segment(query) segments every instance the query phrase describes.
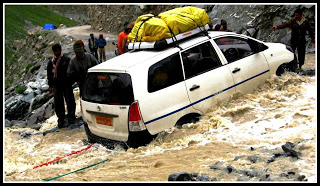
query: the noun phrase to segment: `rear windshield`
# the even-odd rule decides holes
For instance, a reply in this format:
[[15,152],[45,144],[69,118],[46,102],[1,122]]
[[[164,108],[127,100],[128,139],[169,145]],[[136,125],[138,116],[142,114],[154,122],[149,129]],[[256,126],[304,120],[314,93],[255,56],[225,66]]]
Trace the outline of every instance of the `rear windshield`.
[[130,75],[125,73],[110,73],[96,72],[88,73],[85,79],[82,96],[82,100],[96,103],[116,105],[131,105],[134,101],[134,99],[131,79]]

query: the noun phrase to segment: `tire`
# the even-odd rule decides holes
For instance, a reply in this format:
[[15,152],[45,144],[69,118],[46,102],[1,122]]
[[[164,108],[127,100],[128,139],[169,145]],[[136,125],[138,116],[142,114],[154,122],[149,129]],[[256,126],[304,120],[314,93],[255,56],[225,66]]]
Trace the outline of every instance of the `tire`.
[[150,143],[158,134],[152,135],[147,131],[149,130],[145,130],[143,131],[135,132],[131,132],[129,133],[129,137],[127,143],[128,146],[132,148],[137,148],[141,146],[144,146]]
[[176,126],[179,128],[181,128],[183,124],[190,123],[195,123],[199,121],[200,119],[200,117],[201,115],[193,113],[186,115],[181,118],[177,121]]
[[281,76],[284,72],[288,71],[286,67],[286,64],[283,64],[279,66],[276,72],[276,74],[277,76]]

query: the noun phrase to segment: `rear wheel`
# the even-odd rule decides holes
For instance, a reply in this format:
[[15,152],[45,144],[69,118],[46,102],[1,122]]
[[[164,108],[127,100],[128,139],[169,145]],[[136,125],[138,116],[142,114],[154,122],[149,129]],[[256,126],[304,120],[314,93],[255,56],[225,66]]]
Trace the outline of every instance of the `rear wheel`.
[[129,137],[127,143],[128,146],[133,148],[137,148],[141,146],[144,146],[150,143],[153,139],[157,137],[157,134],[153,135],[152,135],[147,131],[149,130],[142,130],[144,131],[135,132],[131,132],[129,133]]
[[181,118],[177,121],[176,125],[179,129],[183,124],[190,123],[197,123],[195,122],[199,121],[201,115],[200,115],[196,113],[193,113],[186,115]]

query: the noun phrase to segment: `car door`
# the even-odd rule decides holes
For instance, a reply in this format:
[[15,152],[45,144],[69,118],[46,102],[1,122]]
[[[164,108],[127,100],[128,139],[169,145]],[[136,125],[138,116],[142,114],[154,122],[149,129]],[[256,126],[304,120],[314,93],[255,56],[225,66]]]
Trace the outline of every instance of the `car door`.
[[202,111],[200,112],[205,113],[215,104],[224,101],[230,97],[235,91],[234,85],[234,81],[230,71],[227,66],[223,66],[218,56],[213,47],[211,42],[209,40],[195,46],[190,47],[180,52],[181,57],[184,69],[184,73],[186,89],[192,106],[196,109]]
[[235,87],[237,92],[247,93],[251,91],[264,82],[270,75],[269,66],[264,55],[262,51],[266,49],[267,47],[261,43],[249,38],[245,38],[233,36],[228,37],[224,37],[213,39],[220,49],[224,56],[227,62],[228,67],[232,73],[235,83]]

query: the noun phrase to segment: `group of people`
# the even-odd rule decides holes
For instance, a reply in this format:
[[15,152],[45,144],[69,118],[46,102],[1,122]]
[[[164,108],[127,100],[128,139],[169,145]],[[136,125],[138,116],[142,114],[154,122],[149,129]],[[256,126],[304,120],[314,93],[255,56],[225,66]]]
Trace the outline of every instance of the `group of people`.
[[[61,128],[66,127],[71,124],[74,124],[76,119],[75,115],[76,105],[72,85],[77,82],[80,92],[80,96],[82,95],[84,79],[88,69],[98,64],[99,63],[95,56],[85,51],[84,44],[82,40],[77,40],[73,45],[73,49],[76,56],[71,59],[71,58],[64,54],[62,54],[62,48],[60,44],[56,44],[52,46],[52,50],[54,54],[52,58],[48,61],[47,68],[47,75],[49,88],[49,92],[54,94],[54,99],[55,111],[58,118],[58,127]],[[68,123],[65,122],[65,110],[64,101],[66,102],[67,108],[67,117]]]
[[[64,98],[67,105],[68,115],[67,113],[68,124],[73,124],[75,121],[75,109],[76,105],[72,87],[73,83],[77,82],[80,90],[80,97],[82,92],[84,79],[88,69],[102,62],[102,58],[105,62],[106,58],[105,49],[106,41],[103,37],[103,33],[99,35],[99,38],[95,38],[93,34],[90,34],[89,43],[89,47],[91,54],[87,53],[84,48],[84,43],[80,40],[78,40],[74,43],[73,48],[76,55],[75,57],[71,59],[67,56],[62,54],[60,44],[56,44],[51,47],[54,53],[53,58],[48,63],[47,70],[49,89],[50,93],[54,92],[54,97],[55,111],[58,118],[58,128],[66,127],[64,121],[65,117]],[[294,12],[294,17],[281,25],[273,26],[272,29],[281,29],[289,27],[291,30],[291,47],[295,53],[296,48],[298,52],[298,64],[293,64],[301,70],[301,69],[305,59],[306,37],[308,31],[314,45],[315,42],[315,36],[309,21],[303,16],[302,11],[299,9]],[[120,55],[128,51],[127,44],[127,38],[134,26],[134,24],[125,23],[124,27],[124,31],[119,34],[117,43]],[[225,31],[232,32],[227,26],[227,22],[222,19],[220,24],[213,25],[212,23],[209,23],[209,31]],[[99,62],[98,59],[98,51],[99,53]]]
[[99,38],[95,38],[93,32],[92,34],[91,32],[90,37],[88,40],[88,44],[90,52],[94,55],[97,60],[98,60],[98,52],[99,54],[99,60],[101,64],[102,60],[105,61],[106,61],[105,47],[107,43],[103,36],[103,34],[99,34]]

